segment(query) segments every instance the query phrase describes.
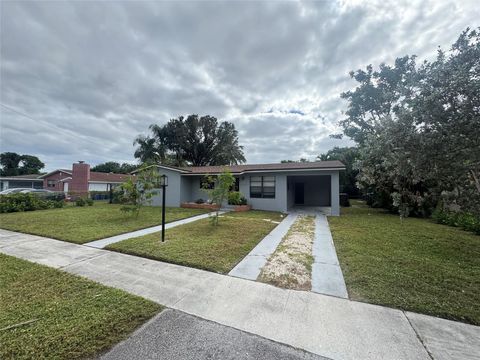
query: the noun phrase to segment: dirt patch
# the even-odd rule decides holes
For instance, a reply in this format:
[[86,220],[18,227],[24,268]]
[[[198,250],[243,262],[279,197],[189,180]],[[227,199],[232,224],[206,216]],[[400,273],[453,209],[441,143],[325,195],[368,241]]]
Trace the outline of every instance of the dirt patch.
[[301,215],[295,222],[285,236],[275,252],[271,256],[262,270],[258,280],[260,281],[284,288],[302,290],[311,290],[311,271],[313,262],[312,249],[314,238],[315,224],[313,216],[307,216]]

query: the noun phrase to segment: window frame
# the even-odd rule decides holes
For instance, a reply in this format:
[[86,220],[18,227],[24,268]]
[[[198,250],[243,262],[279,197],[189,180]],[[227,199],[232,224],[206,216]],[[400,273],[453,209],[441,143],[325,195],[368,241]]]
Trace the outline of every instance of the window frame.
[[[250,198],[274,199],[276,198],[276,176],[250,176],[250,184],[249,188],[250,192]],[[257,184],[254,188],[260,188],[260,192],[252,192],[252,182]],[[273,186],[265,186],[264,183],[273,183]],[[266,191],[266,187],[268,189],[273,189],[273,191]],[[265,178],[269,178],[266,181]],[[255,178],[256,180],[251,181]],[[258,182],[260,185],[259,187]],[[260,180],[257,179],[260,178]]]

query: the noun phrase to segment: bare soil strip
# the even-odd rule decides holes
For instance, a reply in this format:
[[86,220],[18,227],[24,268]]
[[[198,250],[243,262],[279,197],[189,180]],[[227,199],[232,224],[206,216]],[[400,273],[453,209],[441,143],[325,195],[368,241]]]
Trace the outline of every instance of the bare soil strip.
[[314,239],[315,223],[315,217],[302,215],[294,223],[276,250],[271,256],[262,270],[257,280],[284,288],[300,290],[311,290],[311,277],[313,260],[312,249]]

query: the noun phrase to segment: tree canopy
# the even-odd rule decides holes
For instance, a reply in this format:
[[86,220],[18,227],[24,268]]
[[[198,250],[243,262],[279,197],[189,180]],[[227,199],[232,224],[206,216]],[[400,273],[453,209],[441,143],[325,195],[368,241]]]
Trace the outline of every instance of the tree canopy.
[[134,156],[143,162],[159,162],[179,166],[187,164],[194,166],[219,165],[228,165],[244,163],[245,159],[243,152],[243,147],[239,145],[238,133],[233,124],[226,121],[219,123],[215,117],[209,116],[188,115],[186,118],[182,116],[171,120],[165,125],[152,124],[150,127],[151,135],[147,136],[141,135],[135,139],[134,145],[138,145]]
[[359,186],[374,197],[373,202],[399,211],[402,216],[413,214],[428,215],[439,202],[447,202],[470,212],[480,214],[480,28],[476,30],[466,29],[448,51],[438,50],[436,59],[416,65],[414,55],[396,59],[394,66],[382,65],[376,70],[370,65],[364,70],[358,70],[350,74],[359,84],[354,90],[343,93],[342,97],[348,101],[346,117],[341,123],[345,134],[357,141],[360,151],[360,160],[356,164]]
[[108,162],[102,163],[95,166],[91,169],[92,171],[97,172],[110,173],[127,174],[133,171],[138,168],[138,165],[126,163],[121,164],[117,162],[110,161]]
[[357,147],[335,147],[325,153],[318,156],[317,159],[322,161],[335,160],[341,161],[345,166],[345,172],[340,172],[340,178],[341,192],[345,192],[350,196],[355,197],[359,195],[359,190],[356,184],[356,177],[358,173],[358,170],[354,168],[354,164],[359,158],[359,151]]
[[34,174],[39,174],[41,169],[45,167],[45,165],[38,157],[31,155],[21,155],[14,152],[5,152],[0,154],[0,176],[12,176]]

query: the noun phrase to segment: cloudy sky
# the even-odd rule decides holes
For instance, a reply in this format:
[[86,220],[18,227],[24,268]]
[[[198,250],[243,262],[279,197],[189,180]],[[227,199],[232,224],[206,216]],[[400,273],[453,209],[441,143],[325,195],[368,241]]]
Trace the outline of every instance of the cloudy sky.
[[76,160],[85,160],[93,164],[107,161],[134,162],[132,142],[137,134],[146,133],[149,123],[165,123],[170,118],[192,113],[213,115],[222,120],[232,121],[238,129],[248,163],[276,162],[282,159],[314,158],[334,146],[348,145],[350,141],[329,139],[329,134],[340,132],[337,125],[347,104],[338,95],[355,86],[347,72],[370,64],[390,63],[398,56],[415,53],[421,59],[433,57],[438,46],[448,48],[464,28],[479,26],[480,8],[477,1],[388,1],[260,2],[89,2],[1,1],[1,117],[0,150],[36,155],[47,164],[47,169],[67,167]]

